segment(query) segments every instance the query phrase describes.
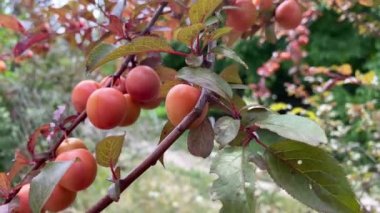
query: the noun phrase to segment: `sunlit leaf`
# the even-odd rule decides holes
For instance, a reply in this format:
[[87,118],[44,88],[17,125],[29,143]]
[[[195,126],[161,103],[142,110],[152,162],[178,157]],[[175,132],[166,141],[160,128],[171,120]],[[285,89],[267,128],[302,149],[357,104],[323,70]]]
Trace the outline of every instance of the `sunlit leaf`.
[[[113,49],[109,46],[105,46],[101,48],[101,51],[95,51],[91,51],[89,55],[86,63],[86,67],[87,71],[91,71],[100,66],[106,63],[116,59],[124,56],[142,53],[153,52],[172,52],[173,50],[169,44],[163,39],[158,37],[148,36],[144,36],[136,38],[129,43],[120,47]],[[91,52],[95,52],[93,56]]]
[[254,194],[255,182],[254,169],[252,164],[248,162],[248,158],[247,154],[242,147],[230,147],[220,150],[214,159],[213,159],[210,172],[215,174],[219,177],[214,182],[211,189],[214,199],[217,199],[221,201],[223,205],[220,211],[222,213],[230,213],[234,212],[245,213],[250,213],[255,212],[255,205]]
[[90,65],[95,64],[99,61],[103,59],[106,55],[110,53],[114,50],[116,49],[116,47],[110,44],[102,43],[92,49],[89,53],[87,59],[87,65]]
[[192,4],[190,8],[189,13],[190,20],[192,24],[200,23],[204,23],[209,16],[217,9],[222,2],[222,0],[211,0],[213,1],[207,0],[198,0],[193,4]]
[[320,148],[303,143],[292,141],[285,141],[271,145],[265,154],[265,158],[268,166],[268,171],[274,181],[291,195],[303,203],[316,210],[322,212],[349,212],[356,213],[360,212],[360,206],[347,180],[344,172],[335,159]]
[[239,63],[245,67],[247,69],[248,69],[248,65],[240,58],[235,51],[229,48],[223,46],[219,46],[212,49],[213,50],[211,51],[215,53],[231,59]]
[[121,153],[124,141],[124,135],[119,135],[121,136],[110,136],[105,138],[99,142],[96,146],[96,160],[98,164],[104,167],[108,167],[116,165],[118,161],[119,157]]
[[2,27],[10,29],[16,32],[23,33],[25,33],[25,29],[18,19],[15,17],[10,15],[0,14],[0,27]]
[[232,97],[233,93],[231,88],[227,82],[218,75],[208,69],[204,68],[195,68],[185,67],[180,70],[179,71],[177,75],[178,78],[183,79],[187,81],[208,89],[227,99],[233,98]]
[[264,116],[256,119],[254,123],[261,128],[269,130],[276,133],[282,137],[306,143],[313,145],[318,145],[322,143],[327,143],[327,139],[326,135],[324,131],[318,124],[311,120],[305,117],[288,114],[282,115],[275,113],[271,113]]
[[236,84],[241,84],[243,83],[240,77],[239,72],[239,66],[236,64],[232,64],[224,69],[220,74],[221,77],[229,83]]
[[60,180],[66,172],[75,161],[66,161],[64,162],[50,162],[46,164],[38,175],[32,179],[30,187],[29,204],[33,212],[41,212],[42,207],[48,199],[56,186]]
[[191,47],[193,42],[197,37],[201,31],[204,27],[203,24],[199,23],[193,25],[182,27],[176,30],[174,35],[176,40],[177,40],[185,44],[190,47]]
[[226,145],[228,144],[235,139],[238,134],[240,127],[240,120],[234,119],[230,117],[226,116],[219,118],[216,122],[214,126],[215,137],[215,141],[222,145]]
[[225,35],[229,34],[232,30],[232,28],[228,27],[221,27],[223,28],[219,28],[212,32],[211,35],[211,40],[217,40]]
[[0,197],[6,196],[10,191],[11,190],[11,186],[9,178],[6,173],[0,173]]

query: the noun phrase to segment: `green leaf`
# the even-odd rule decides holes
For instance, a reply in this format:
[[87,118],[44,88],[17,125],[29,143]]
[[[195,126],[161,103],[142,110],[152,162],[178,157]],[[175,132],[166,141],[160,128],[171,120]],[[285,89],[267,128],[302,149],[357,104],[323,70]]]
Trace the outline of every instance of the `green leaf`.
[[177,77],[179,78],[195,84],[208,89],[216,93],[222,97],[228,100],[228,99],[232,98],[233,94],[232,90],[229,84],[219,76],[215,73],[205,68],[195,68],[185,67],[178,71]]
[[239,72],[239,68],[237,64],[232,64],[224,69],[220,74],[221,77],[229,83],[234,84],[243,84],[243,83],[240,77]]
[[212,52],[217,54],[222,55],[233,60],[234,60],[242,65],[247,69],[249,68],[247,64],[240,58],[235,51],[231,49],[224,46],[219,46],[212,49]]
[[227,116],[226,116],[219,118],[216,122],[214,127],[215,137],[215,141],[220,144],[222,145],[226,145],[228,144],[235,139],[238,134],[240,127],[240,120],[237,120]]
[[89,53],[87,59],[86,66],[86,70],[89,71],[93,70],[99,61],[101,61],[103,58],[117,48],[113,45],[104,43],[102,43],[97,46],[94,47]]
[[226,35],[232,31],[232,28],[228,27],[223,27],[218,29],[217,29],[211,33],[211,40],[216,40],[224,36],[225,35]]
[[190,47],[191,47],[194,40],[196,39],[200,32],[204,27],[204,25],[200,23],[199,23],[197,24],[196,24],[179,28],[175,31],[175,38],[179,41],[185,44]]
[[271,145],[265,153],[265,159],[267,163],[269,173],[275,182],[295,198],[312,208],[318,211],[325,212],[336,212],[353,213],[360,212],[360,206],[347,180],[343,170],[334,158],[321,149],[304,143],[293,141],[285,141]]
[[124,140],[125,135],[122,135],[118,136],[110,136],[105,138],[96,145],[96,160],[99,165],[105,167],[109,167],[112,165],[116,165],[118,161],[123,146]]
[[219,176],[212,185],[211,190],[216,199],[220,200],[222,202],[223,206],[220,211],[222,213],[229,213],[233,212],[246,213],[250,213],[255,212],[254,187],[255,181],[254,173],[255,173],[253,165],[248,162],[247,155],[242,147],[228,147],[220,151],[213,160],[210,173],[214,173]]
[[201,124],[199,127],[190,130],[189,133],[187,140],[188,149],[191,154],[195,156],[200,157],[207,158],[211,153],[213,149],[214,145],[214,135],[213,131],[212,126],[209,120],[206,118]]
[[191,5],[189,12],[189,17],[192,24],[200,23],[204,23],[209,16],[215,11],[222,2],[222,0],[211,0],[213,1],[207,0],[197,0],[197,2]]
[[106,63],[116,59],[124,56],[150,52],[172,52],[173,50],[170,45],[166,41],[166,40],[158,37],[148,36],[143,36],[137,38],[133,40],[129,43],[125,45],[113,49],[109,46],[105,46],[97,47],[92,50],[88,57],[86,64],[86,70],[91,71],[100,66]]
[[60,180],[66,172],[75,161],[66,161],[64,162],[51,162],[47,163],[38,175],[32,179],[30,188],[29,203],[31,208],[34,213],[40,213],[44,205],[52,193],[54,189]]
[[290,114],[282,115],[275,113],[271,113],[266,116],[261,117],[255,121],[255,124],[261,128],[269,130],[276,133],[281,136],[289,139],[307,143],[311,145],[317,145],[321,143],[327,143],[327,139],[326,135],[324,131],[318,124],[311,120],[301,116],[291,115]]

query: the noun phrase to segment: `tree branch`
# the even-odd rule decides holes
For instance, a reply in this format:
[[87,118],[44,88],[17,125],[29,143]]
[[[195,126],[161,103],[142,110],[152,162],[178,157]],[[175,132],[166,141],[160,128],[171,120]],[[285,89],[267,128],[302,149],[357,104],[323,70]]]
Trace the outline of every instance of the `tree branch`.
[[[55,156],[55,151],[59,146],[66,138],[66,136],[70,135],[76,127],[88,117],[85,111],[80,114],[77,117],[68,128],[64,130],[63,135],[46,153],[41,156],[44,156],[35,161],[33,166],[28,173],[24,177],[21,182],[22,183],[29,179],[30,174],[31,174],[35,171],[40,169],[46,162]],[[155,23],[158,19],[161,14],[168,3],[164,1],[157,10],[153,16],[151,20],[145,28],[141,33],[139,33],[140,36],[144,35],[149,32],[151,28]],[[122,65],[118,71],[113,75],[116,77],[120,77],[125,71],[128,67],[128,65],[135,56],[131,55],[126,57]],[[19,187],[14,188],[12,192],[9,195],[7,199],[5,199],[4,204],[9,203],[17,194],[21,188],[21,186],[17,186]],[[106,86],[110,88],[112,81]]]
[[[137,179],[147,170],[157,162],[161,157],[169,148],[184,132],[201,114],[205,106],[208,101],[209,95],[209,91],[203,88],[201,95],[196,105],[192,111],[182,120],[180,124],[173,129],[163,140],[151,154],[142,162],[129,173],[125,178],[120,180],[120,194],[124,191]],[[96,213],[101,211],[105,209],[109,205],[114,201],[107,195],[102,198],[92,207],[86,213]]]

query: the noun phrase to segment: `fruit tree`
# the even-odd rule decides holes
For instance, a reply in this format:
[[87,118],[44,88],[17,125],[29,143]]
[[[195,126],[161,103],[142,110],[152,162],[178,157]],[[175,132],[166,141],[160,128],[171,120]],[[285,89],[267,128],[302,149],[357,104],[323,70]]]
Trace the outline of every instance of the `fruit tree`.
[[[366,211],[352,188],[352,179],[347,178],[344,157],[331,153],[336,134],[331,134],[332,117],[323,117],[324,113],[314,114],[311,109],[328,103],[329,92],[341,86],[370,87],[379,93],[376,71],[353,71],[355,65],[348,64],[324,66],[307,62],[308,46],[312,40],[310,26],[323,15],[324,7],[353,22],[356,29],[365,36],[380,36],[379,4],[378,0],[346,1],[272,0],[145,0],[104,1],[81,0],[68,2],[52,1],[5,1],[6,14],[0,14],[0,27],[12,32],[18,42],[0,54],[0,74],[12,78],[12,69],[34,57],[46,56],[59,41],[81,52],[86,58],[83,70],[76,70],[87,74],[71,89],[71,103],[65,106],[75,112],[69,116],[61,106],[55,111],[53,120],[42,124],[29,135],[22,148],[16,150],[13,164],[8,170],[0,173],[0,212],[29,212],[62,211],[75,202],[76,196],[93,184],[100,166],[109,169],[111,185],[106,194],[99,195],[99,201],[88,207],[87,212],[100,212],[119,199],[138,178],[153,166],[165,165],[165,152],[186,132],[188,153],[201,158],[212,158],[210,171],[218,176],[211,185],[211,193],[222,203],[221,212],[260,212],[255,203],[260,194],[255,193],[256,170],[266,171],[275,183],[298,201],[319,212],[358,212]],[[128,128],[138,122],[142,110],[153,110],[163,105],[168,119],[155,149],[125,176],[121,175],[120,157],[126,135],[112,135],[99,139],[94,148],[86,146],[82,139],[76,138],[74,130],[86,120],[94,129],[111,133],[116,129]],[[271,44],[270,58],[255,68],[234,49],[237,42],[259,41],[255,47],[245,48],[248,53],[257,51],[249,48],[261,48]],[[112,74],[100,77],[99,70],[111,64],[117,67]],[[287,97],[291,103],[298,103],[298,109],[275,101]],[[281,88],[283,97],[276,96],[272,90],[276,86]],[[379,130],[374,128],[370,141],[378,139]],[[371,113],[379,108],[378,101],[373,103]],[[368,154],[369,158],[379,160],[380,156]],[[20,10],[28,15],[19,16]],[[362,109],[355,112],[364,114]],[[249,61],[256,60],[252,55]]]

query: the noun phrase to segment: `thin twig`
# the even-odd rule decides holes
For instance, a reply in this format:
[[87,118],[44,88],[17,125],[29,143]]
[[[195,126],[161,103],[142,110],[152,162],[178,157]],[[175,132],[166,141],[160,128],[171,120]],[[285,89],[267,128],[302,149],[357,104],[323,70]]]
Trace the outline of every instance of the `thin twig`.
[[[185,131],[201,114],[207,102],[208,102],[209,94],[208,90],[202,89],[201,95],[195,107],[181,122],[174,130],[169,133],[151,154],[142,162],[129,173],[125,178],[120,180],[120,194],[125,190],[146,171],[158,161],[161,157],[169,148],[173,144],[177,141],[177,140]],[[101,211],[105,209],[109,205],[114,201],[107,194],[86,212],[89,213],[96,213]]]
[[[36,171],[40,169],[48,160],[55,156],[55,151],[59,146],[66,138],[66,136],[70,135],[75,128],[88,117],[85,111],[78,115],[78,116],[72,123],[64,132],[63,135],[46,153],[41,156],[44,156],[35,161],[33,166],[29,172],[24,177],[20,183],[23,183],[30,178],[28,177]],[[158,9],[149,23],[143,31],[139,35],[143,35],[149,32],[151,28],[155,23],[157,21],[163,10],[167,6],[168,2],[163,2]],[[116,77],[120,77],[125,71],[127,69],[130,62],[135,56],[131,55],[126,57],[124,62],[118,71],[113,75]],[[5,198],[4,204],[9,203],[17,194],[21,188],[21,185],[13,189],[12,194],[11,192],[6,200]],[[112,82],[111,80],[107,87],[111,86]]]

